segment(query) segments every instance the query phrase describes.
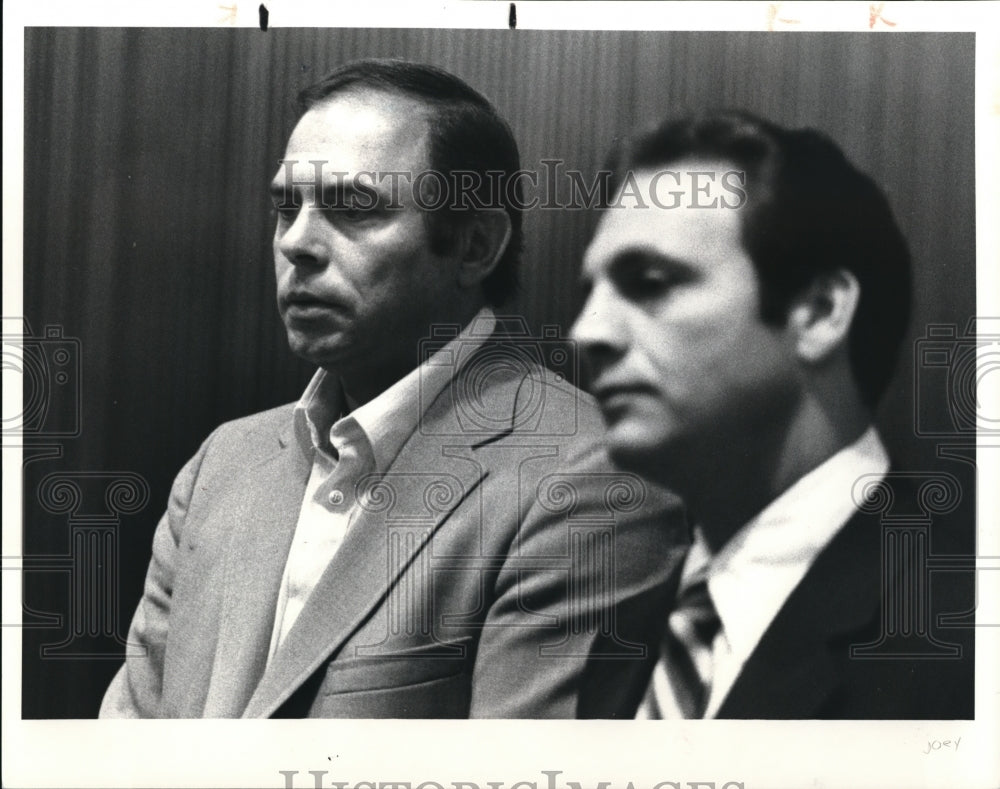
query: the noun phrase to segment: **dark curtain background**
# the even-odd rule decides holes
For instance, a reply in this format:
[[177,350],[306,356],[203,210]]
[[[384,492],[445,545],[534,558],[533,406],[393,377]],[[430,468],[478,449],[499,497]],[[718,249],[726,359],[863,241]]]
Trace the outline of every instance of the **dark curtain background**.
[[[784,124],[814,126],[827,132],[886,189],[914,254],[916,301],[911,341],[923,337],[929,323],[957,323],[960,332],[974,311],[974,35],[965,34],[672,33],[390,30],[29,29],[26,33],[24,232],[24,306],[42,373],[25,381],[25,403],[43,401],[25,443],[23,715],[28,718],[92,717],[124,650],[122,641],[141,590],[153,532],[174,475],[213,427],[229,419],[297,398],[312,371],[289,355],[274,304],[267,187],[295,118],[293,96],[335,64],[365,56],[395,56],[431,62],[457,73],[493,100],[514,127],[526,168],[555,157],[588,174],[598,169],[613,139],[662,116],[713,106],[744,107]],[[542,324],[570,325],[579,306],[576,271],[595,217],[584,211],[534,211],[527,215],[523,291],[514,307],[536,332]],[[936,459],[934,440],[918,434],[914,416],[915,386],[928,417],[948,421],[947,388],[916,370],[910,343],[880,417],[880,425],[901,468],[969,472],[962,463]]]

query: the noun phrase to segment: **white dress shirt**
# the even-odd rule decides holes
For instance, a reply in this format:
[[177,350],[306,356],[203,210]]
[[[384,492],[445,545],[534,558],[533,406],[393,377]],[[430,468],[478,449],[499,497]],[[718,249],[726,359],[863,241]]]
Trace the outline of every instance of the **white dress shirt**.
[[314,459],[280,587],[268,659],[272,660],[342,542],[359,509],[353,493],[364,475],[387,472],[409,436],[416,430],[424,412],[450,382],[457,371],[495,329],[496,319],[491,309],[485,306],[454,339],[374,399],[341,417],[348,409],[339,381],[321,369],[312,378],[293,413],[297,439]]
[[[798,480],[733,536],[714,557],[699,529],[695,527],[693,543],[682,570],[678,595],[696,578],[707,576],[708,590],[722,625],[711,647],[711,687],[704,718],[714,717],[742,669],[772,621],[818,556],[856,511],[851,489],[861,474],[885,475],[889,468],[888,454],[873,426],[858,439]],[[666,666],[661,658],[656,667],[650,684],[663,718],[683,717],[666,676]],[[655,707],[646,700],[636,716],[647,719]],[[710,657],[694,655],[695,664]]]

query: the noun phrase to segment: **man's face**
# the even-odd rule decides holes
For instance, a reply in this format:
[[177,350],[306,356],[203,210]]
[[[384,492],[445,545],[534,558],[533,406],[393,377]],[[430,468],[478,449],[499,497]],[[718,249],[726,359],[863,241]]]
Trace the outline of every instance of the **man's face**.
[[[723,173],[736,169],[724,161],[682,160],[662,169],[680,172],[681,187],[673,179],[654,179],[655,171],[638,171],[636,181],[646,208],[629,198],[603,212],[597,231],[584,257],[583,277],[591,292],[572,331],[592,371],[592,386],[607,423],[609,448],[622,464],[667,472],[681,464],[709,459],[720,451],[741,452],[746,441],[774,430],[793,408],[797,377],[791,341],[783,328],[764,325],[759,316],[759,287],[755,269],[741,242],[741,208],[720,207],[734,204],[733,195],[720,188]],[[695,193],[689,171],[713,173],[710,191]],[[673,208],[657,208],[648,196],[654,185],[660,203]],[[700,174],[696,186],[703,189],[710,179]],[[716,208],[690,207],[708,204],[718,198]],[[679,202],[665,192],[681,191]]]
[[[376,91],[363,90],[334,96],[309,110],[296,125],[270,189],[278,213],[273,244],[277,284],[277,300],[292,351],[315,364],[344,373],[350,370],[392,370],[401,374],[417,365],[417,344],[454,298],[458,286],[455,268],[447,257],[430,252],[426,220],[409,187],[415,175],[428,169],[428,125],[421,107],[410,99]],[[373,187],[354,193],[349,187],[359,173],[389,173],[408,173],[407,178],[386,178],[376,183],[377,175],[361,178]],[[323,208],[314,188],[316,161],[321,162],[325,188],[322,201],[333,208]],[[298,208],[287,207],[293,191]],[[287,189],[289,171],[296,186]],[[375,201],[375,208],[360,210]]]

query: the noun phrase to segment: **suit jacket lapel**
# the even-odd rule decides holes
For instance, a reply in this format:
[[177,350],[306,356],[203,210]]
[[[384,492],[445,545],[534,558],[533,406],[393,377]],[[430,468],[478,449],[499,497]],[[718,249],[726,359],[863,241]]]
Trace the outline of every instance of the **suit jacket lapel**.
[[243,477],[236,492],[244,494],[225,515],[233,524],[223,577],[224,588],[219,637],[203,717],[238,717],[243,711],[265,667],[281,579],[297,521],[311,464],[294,440],[290,425],[280,439],[277,452]]
[[745,665],[721,706],[716,718],[757,718],[780,719],[816,717],[844,680],[840,667],[851,643],[860,638],[877,614],[880,597],[880,574],[879,565],[881,529],[878,517],[857,512],[821,554],[782,608]]
[[[467,388],[454,384],[446,388],[425,413],[417,430],[412,434],[385,475],[370,475],[358,484],[358,511],[341,546],[325,571],[277,655],[271,662],[244,712],[244,717],[266,717],[272,715],[306,679],[337,651],[378,605],[383,603],[390,588],[425,546],[434,532],[487,475],[475,458],[475,449],[503,435],[504,430],[475,434],[473,446],[455,416],[462,404],[454,399]],[[492,382],[487,392],[477,392],[477,407],[513,411],[520,379],[512,377]]]

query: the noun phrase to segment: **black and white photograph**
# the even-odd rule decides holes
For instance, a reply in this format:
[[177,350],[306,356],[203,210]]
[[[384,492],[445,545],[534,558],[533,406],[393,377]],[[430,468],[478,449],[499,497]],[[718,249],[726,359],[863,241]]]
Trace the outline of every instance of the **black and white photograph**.
[[997,228],[1000,110],[998,4],[863,3],[472,3],[310,10],[285,1],[244,7],[222,1],[154,13],[6,11],[4,166],[4,742],[6,786],[543,787],[992,786],[999,780],[1000,535],[994,479],[1000,468],[1000,319]]

